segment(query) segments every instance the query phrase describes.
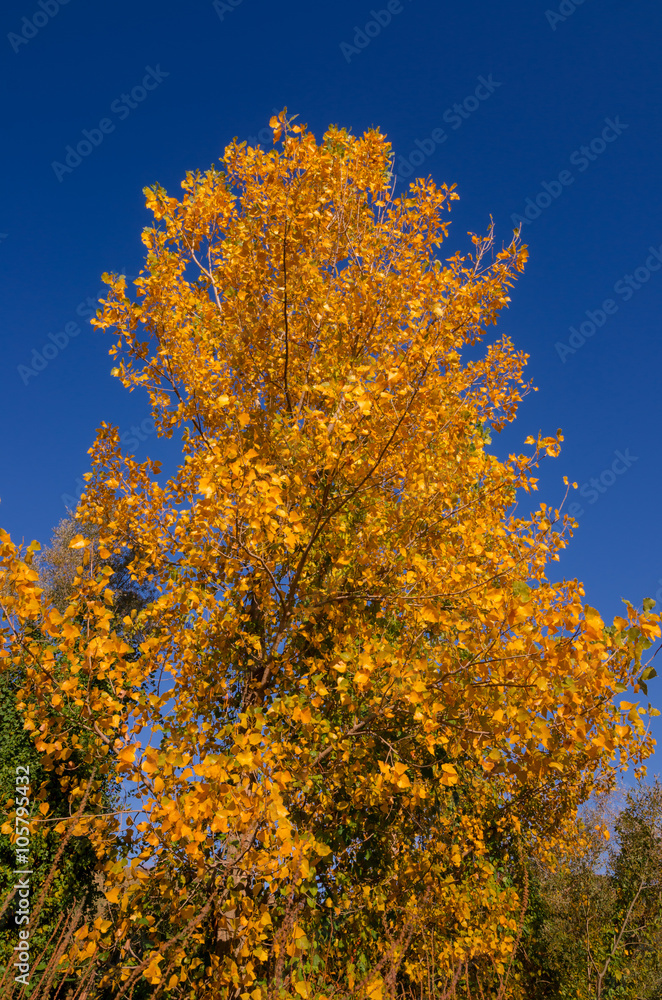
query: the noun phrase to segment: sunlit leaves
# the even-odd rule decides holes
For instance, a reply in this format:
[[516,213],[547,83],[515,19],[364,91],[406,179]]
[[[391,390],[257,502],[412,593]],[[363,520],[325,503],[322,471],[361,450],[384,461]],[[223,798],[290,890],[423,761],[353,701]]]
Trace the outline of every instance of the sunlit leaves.
[[[283,114],[272,119],[275,147],[267,151],[232,142],[219,169],[186,175],[180,200],[156,186],[145,193],[155,223],[142,234],[148,259],[130,295],[124,278],[109,277],[109,295],[95,325],[116,332],[117,373],[126,387],[146,392],[161,436],[182,432],[182,462],[168,479],[155,462],[122,455],[118,430],[102,424],[92,451],[92,471],[77,517],[98,530],[103,552],[131,552],[130,574],[157,587],[155,601],[117,626],[107,576],[88,555],[83,533],[73,541],[83,549],[75,599],[59,619],[41,600],[28,560],[2,535],[8,654],[32,656],[24,706],[45,753],[57,762],[68,746],[67,705],[81,705],[100,765],[114,768],[129,784],[142,814],[121,832],[107,819],[93,820],[114,925],[98,932],[121,956],[115,983],[138,975],[181,996],[252,996],[289,976],[295,994],[305,998],[336,987],[377,999],[391,968],[413,990],[432,960],[437,981],[451,983],[458,967],[470,960],[506,972],[520,924],[522,899],[497,866],[521,850],[552,857],[579,803],[614,777],[616,763],[642,762],[653,748],[638,711],[623,715],[610,699],[635,680],[634,663],[660,627],[650,608],[606,629],[576,581],[551,584],[545,571],[567,542],[563,514],[543,504],[531,511],[538,458],[558,455],[562,436],[528,438],[529,451],[501,461],[487,451],[491,433],[513,418],[524,393],[524,357],[505,336],[465,352],[487,338],[527,257],[517,241],[496,252],[492,232],[474,241],[474,255],[441,253],[455,189],[420,180],[398,198],[389,187],[390,146],[377,130],[358,138],[332,127],[321,142]],[[131,925],[148,920],[134,956],[124,945]],[[31,649],[28,631],[36,621],[50,644]]]

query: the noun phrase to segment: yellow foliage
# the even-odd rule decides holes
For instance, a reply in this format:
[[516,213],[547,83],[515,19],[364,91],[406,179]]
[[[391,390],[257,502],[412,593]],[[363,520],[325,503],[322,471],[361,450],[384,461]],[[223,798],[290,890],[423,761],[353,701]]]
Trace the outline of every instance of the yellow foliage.
[[[528,387],[522,376],[526,358],[505,335],[466,356],[494,324],[527,257],[517,238],[499,251],[491,234],[474,238],[472,254],[441,251],[456,190],[419,179],[396,198],[390,182],[390,146],[377,130],[358,138],[331,127],[321,141],[282,114],[273,120],[276,146],[268,152],[233,142],[218,169],[187,174],[179,200],[157,186],[145,193],[156,223],[145,231],[146,264],[129,295],[124,277],[108,277],[109,294],[95,325],[118,333],[115,370],[125,387],[146,392],[160,436],[182,435],[182,461],[168,479],[155,462],[121,454],[119,430],[102,423],[92,450],[92,471],[77,517],[98,529],[102,552],[132,551],[131,576],[157,585],[158,597],[136,616],[114,621],[107,576],[87,560],[64,621],[44,603],[27,555],[0,533],[3,640],[10,657],[29,657],[22,709],[40,734],[39,751],[58,763],[73,738],[67,707],[80,706],[97,767],[125,776],[147,820],[120,830],[116,818],[102,816],[93,790],[80,825],[93,840],[104,866],[104,893],[115,922],[97,927],[103,946],[122,950],[131,924],[154,912],[138,965],[127,948],[110,983],[141,976],[183,998],[260,997],[267,982],[288,981],[303,1000],[356,987],[358,997],[380,999],[390,962],[414,989],[432,954],[436,980],[448,982],[469,959],[505,971],[517,937],[523,899],[497,872],[494,840],[552,859],[580,803],[615,780],[614,754],[639,764],[653,751],[641,722],[624,727],[612,697],[635,681],[642,651],[659,632],[658,616],[633,612],[609,633],[577,581],[550,583],[545,571],[566,543],[563,513],[544,504],[526,513],[539,457],[558,454],[561,436],[531,438],[528,452],[501,461],[487,451],[487,431],[511,421]],[[36,621],[53,652],[21,641]],[[160,738],[143,751],[135,737],[146,728]]]

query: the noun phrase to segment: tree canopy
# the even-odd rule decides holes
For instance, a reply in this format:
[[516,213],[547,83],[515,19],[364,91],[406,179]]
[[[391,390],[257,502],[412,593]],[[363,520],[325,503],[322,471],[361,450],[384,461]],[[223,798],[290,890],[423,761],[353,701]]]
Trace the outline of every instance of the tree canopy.
[[[523,394],[525,357],[506,336],[489,336],[527,257],[518,235],[499,251],[491,228],[465,251],[444,256],[454,188],[417,178],[401,196],[393,193],[390,145],[377,129],[358,137],[332,126],[320,141],[283,114],[273,119],[273,150],[232,142],[217,169],[187,174],[180,199],[155,186],[144,193],[155,223],[143,232],[146,262],[130,296],[123,275],[113,275],[96,327],[116,332],[114,373],[130,391],[146,392],[159,435],[181,435],[181,462],[167,477],[158,463],[122,454],[118,429],[103,423],[94,443],[72,551],[91,552],[92,525],[99,557],[81,558],[68,606],[59,608],[40,590],[30,554],[0,536],[4,663],[27,663],[19,705],[39,753],[56,762],[78,745],[70,713],[79,712],[94,766],[129,783],[143,813],[122,832],[93,793],[77,829],[86,831],[103,862],[108,917],[90,923],[69,954],[80,968],[102,952],[117,956],[103,983],[118,998],[140,981],[172,997],[380,996],[406,992],[464,996],[481,977],[492,977],[505,996],[520,996],[514,957],[527,905],[526,859],[551,860],[567,841],[580,803],[613,786],[619,768],[641,767],[654,748],[640,703],[613,701],[628,689],[645,690],[644,652],[659,633],[659,616],[630,607],[607,627],[576,580],[552,582],[548,576],[573,528],[560,507],[532,506],[539,459],[558,455],[562,434],[528,436],[525,452],[500,459],[489,451],[490,435],[514,419]],[[121,559],[132,582],[153,587],[154,599],[114,620],[111,558]],[[46,643],[29,638],[35,621]]]

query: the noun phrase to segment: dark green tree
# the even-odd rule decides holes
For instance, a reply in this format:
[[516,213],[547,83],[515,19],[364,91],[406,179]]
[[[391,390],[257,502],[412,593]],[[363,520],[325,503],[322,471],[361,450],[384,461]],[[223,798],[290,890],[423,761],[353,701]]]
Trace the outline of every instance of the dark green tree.
[[[603,804],[578,821],[577,834],[586,838],[587,844],[582,856],[551,871],[538,866],[530,868],[530,904],[517,960],[527,1000],[658,1000],[662,995],[662,785],[657,777],[652,785],[641,784],[627,793],[623,807],[611,816],[609,804]],[[613,831],[608,842],[602,832],[610,825]]]

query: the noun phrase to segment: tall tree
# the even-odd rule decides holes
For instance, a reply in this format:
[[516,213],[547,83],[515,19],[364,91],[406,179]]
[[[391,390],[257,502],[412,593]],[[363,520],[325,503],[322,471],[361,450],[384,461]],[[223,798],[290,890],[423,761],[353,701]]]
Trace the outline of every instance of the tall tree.
[[[558,454],[562,436],[527,438],[528,452],[501,461],[485,449],[489,434],[513,419],[524,391],[524,356],[503,336],[476,350],[504,307],[527,254],[517,239],[498,251],[491,234],[473,237],[473,253],[441,257],[454,189],[417,179],[401,197],[391,190],[390,147],[379,130],[357,137],[332,126],[321,141],[282,115],[273,120],[275,147],[269,153],[234,141],[217,169],[186,175],[181,201],[157,186],[145,192],[156,223],[142,234],[148,254],[132,300],[122,277],[113,277],[98,327],[118,330],[116,374],[127,388],[147,391],[160,435],[182,435],[182,464],[167,480],[156,462],[121,455],[118,430],[102,424],[92,452],[92,471],[77,517],[97,527],[101,558],[129,553],[128,574],[155,586],[159,596],[127,622],[145,635],[137,657],[113,622],[105,570],[92,560],[76,578],[77,591],[64,613],[43,609],[20,553],[6,537],[1,552],[13,588],[6,610],[8,649],[36,617],[52,642],[51,659],[35,648],[22,706],[43,734],[37,746],[58,756],[69,743],[65,706],[80,705],[99,762],[112,758],[143,802],[146,818],[129,831],[136,856],[126,861],[127,840],[100,814],[85,821],[100,851],[107,851],[106,890],[113,923],[91,928],[77,961],[114,946],[119,966],[106,980],[119,998],[141,979],[177,997],[311,996],[332,990],[363,998],[409,990],[440,996],[468,989],[480,975],[495,975],[502,995],[518,995],[512,964],[526,899],[513,875],[513,859],[554,855],[590,792],[611,786],[617,766],[644,761],[653,748],[638,706],[618,709],[613,696],[640,680],[642,652],[659,633],[658,616],[630,608],[607,629],[577,581],[550,583],[545,571],[566,543],[567,518],[545,504],[526,512],[540,456]],[[146,726],[155,736],[146,749],[136,737]],[[70,544],[87,548],[83,531]]]

